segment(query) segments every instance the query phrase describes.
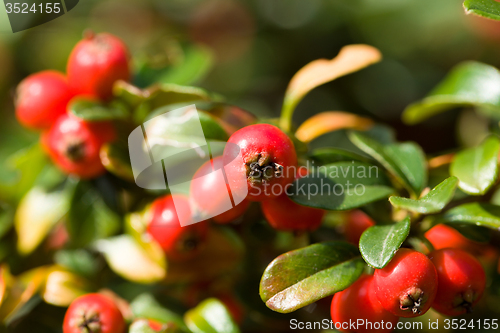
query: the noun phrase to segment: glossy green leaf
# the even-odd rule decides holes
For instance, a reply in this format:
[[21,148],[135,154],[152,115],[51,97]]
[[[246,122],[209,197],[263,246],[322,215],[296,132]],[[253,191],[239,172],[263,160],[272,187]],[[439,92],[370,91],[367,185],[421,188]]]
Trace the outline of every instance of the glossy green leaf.
[[500,206],[484,203],[473,202],[461,205],[448,210],[442,217],[443,222],[448,223],[467,223],[490,228],[496,230],[500,230]]
[[368,162],[369,160],[365,157],[349,151],[344,149],[336,148],[320,148],[312,151],[309,157],[320,165],[324,165],[342,161],[355,161]]
[[162,323],[174,323],[176,326],[184,331],[187,331],[187,328],[181,316],[165,308],[155,299],[153,295],[145,293],[136,297],[130,304],[131,309],[135,317],[139,318],[143,318],[152,319]]
[[146,98],[145,94],[143,90],[125,81],[120,80],[115,82],[113,86],[113,95],[118,99],[128,105],[132,108],[138,107]]
[[498,178],[498,158],[500,151],[500,140],[495,136],[490,136],[477,147],[464,150],[456,155],[450,167],[450,174],[457,177],[460,180],[458,185],[461,190],[472,195],[482,195],[488,191]]
[[81,119],[89,122],[98,121],[105,121],[121,119],[127,119],[130,115],[127,109],[121,105],[117,103],[106,106],[102,104],[95,101],[84,99],[77,99],[72,101],[68,107],[69,112]]
[[426,214],[439,213],[452,199],[459,180],[455,177],[449,177],[434,188],[427,194],[421,198],[416,200],[402,197],[393,196],[388,199],[394,207],[407,210],[418,213]]
[[18,238],[17,248],[20,253],[25,254],[31,253],[42,241],[56,223],[68,212],[72,188],[72,184],[68,184],[49,191],[39,187],[35,187],[25,195],[19,204],[15,214],[15,221],[14,223]]
[[464,8],[467,13],[471,13],[482,16],[487,18],[496,20],[500,20],[500,3],[494,0],[465,0],[463,4]]
[[260,296],[269,308],[277,312],[288,313],[296,310],[327,296],[331,295],[348,287],[360,276],[364,268],[364,264],[355,246],[344,242],[327,242],[325,243],[318,243],[283,254],[272,261],[263,273],[260,285]]
[[105,202],[102,196],[102,192],[98,191],[87,182],[81,181],[77,186],[71,201],[69,213],[68,213],[66,226],[72,242],[75,246],[84,246],[95,240],[113,235],[119,230],[121,220],[117,213],[110,209]]
[[211,98],[208,92],[203,89],[195,87],[178,85],[176,84],[159,84],[145,90],[146,101],[149,108],[152,110],[171,104],[185,103],[199,101],[207,101]]
[[102,239],[95,242],[94,247],[100,252],[102,252],[109,265],[114,272],[131,281],[142,283],[152,283],[162,280],[166,275],[166,260],[162,249],[154,242],[141,242],[129,235],[122,235],[111,238]]
[[[450,71],[444,80],[426,97],[420,101],[409,106],[405,110],[403,114],[403,120],[409,124],[413,124],[418,123],[434,115],[453,108],[465,106],[480,106],[500,112],[500,73],[495,67],[475,61],[468,61],[460,64]],[[494,2],[493,0],[483,1],[484,2]]]
[[391,225],[373,226],[367,229],[361,236],[359,246],[361,253],[364,259],[369,265],[379,269],[383,268],[388,264],[409,234],[411,225],[409,216],[407,218],[397,223]]
[[364,205],[387,197],[394,192],[387,178],[381,169],[374,165],[361,162],[349,161],[343,161],[311,169],[309,175],[299,179],[286,191],[291,195],[291,199],[302,205],[329,210],[346,210],[359,207]]
[[410,142],[386,144],[382,144],[376,140],[358,132],[349,132],[349,139],[359,148],[379,162],[412,193],[417,196],[421,193],[427,182],[427,171],[425,155],[420,147],[416,143]]
[[240,331],[238,327],[232,318],[228,310],[222,302],[214,298],[210,298],[205,300],[196,307],[186,312],[184,319],[189,329],[194,333],[239,333]]

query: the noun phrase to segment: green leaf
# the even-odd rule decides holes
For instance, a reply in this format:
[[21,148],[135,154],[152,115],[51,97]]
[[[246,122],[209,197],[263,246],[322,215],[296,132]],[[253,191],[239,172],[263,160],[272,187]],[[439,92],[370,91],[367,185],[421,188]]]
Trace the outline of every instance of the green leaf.
[[465,0],[463,4],[464,8],[467,13],[471,13],[491,19],[500,20],[500,3],[494,0]]
[[458,185],[461,190],[472,195],[482,195],[486,193],[495,182],[498,177],[498,157],[500,150],[500,141],[498,137],[494,136],[490,136],[477,147],[464,150],[456,155],[450,167],[450,174],[457,177],[460,180]]
[[369,160],[365,157],[349,151],[344,149],[336,148],[320,148],[312,151],[309,157],[320,165],[324,165],[333,163],[341,161],[353,161],[368,162]]
[[183,331],[187,331],[187,328],[183,321],[181,316],[165,308],[157,302],[153,295],[145,293],[138,296],[131,302],[130,306],[133,313],[135,317],[142,318],[152,319],[162,323],[175,323],[177,327],[181,328]]
[[99,261],[87,251],[83,249],[78,249],[74,250],[60,250],[55,253],[54,258],[55,263],[81,276],[92,277],[98,272],[99,268]]
[[407,210],[418,213],[427,214],[438,213],[452,200],[458,181],[457,177],[449,177],[434,188],[425,196],[417,200],[401,197],[393,196],[388,199],[394,207]]
[[48,160],[46,155],[42,148],[40,142],[19,151],[9,157],[5,163],[8,171],[13,173],[8,177],[9,181],[0,184],[0,195],[6,200],[17,202],[33,187],[39,175],[47,164]]
[[388,264],[409,234],[411,225],[409,216],[407,218],[397,223],[391,225],[377,226],[373,226],[364,231],[360,239],[359,248],[364,259],[369,265],[379,269],[383,268]]
[[117,176],[126,180],[134,181],[134,178],[127,143],[120,140],[103,145],[101,148],[100,155],[101,161],[104,167],[111,173]]
[[209,93],[203,89],[189,86],[183,86],[175,84],[159,84],[145,90],[146,102],[149,109],[154,110],[167,105],[172,104],[186,103],[198,101],[207,101],[211,99]]
[[467,223],[490,228],[496,230],[500,230],[500,206],[484,203],[473,202],[461,205],[448,210],[442,217],[443,222],[448,223]]
[[71,201],[70,208],[68,215],[66,226],[72,242],[76,246],[84,246],[95,240],[108,237],[115,234],[119,230],[121,221],[120,217],[105,204],[101,191],[98,191],[87,182],[82,181],[78,183]]
[[210,298],[205,300],[196,307],[186,312],[184,319],[189,329],[194,333],[239,333],[240,331],[238,327],[232,318],[228,310],[222,302],[214,298]]
[[387,178],[380,168],[374,165],[361,162],[351,161],[352,162],[343,161],[311,169],[308,176],[298,179],[287,192],[291,194],[291,199],[302,205],[329,210],[346,210],[359,207],[364,205],[387,197],[395,191],[389,186],[389,182]]
[[14,224],[18,237],[17,249],[22,254],[29,254],[39,245],[52,228],[68,211],[71,194],[73,187],[71,183],[67,184],[50,191],[39,187],[35,187],[24,196],[19,205],[15,214],[15,220]]
[[151,283],[159,281],[165,278],[166,274],[166,263],[165,256],[161,248],[154,242],[141,242],[129,235],[122,235],[111,238],[98,240],[93,244],[98,251],[103,253],[110,267],[114,272],[127,279],[139,283]]
[[181,85],[188,85],[198,81],[203,78],[212,67],[214,60],[212,52],[207,48],[197,45],[190,45],[185,50],[182,62],[169,67],[166,70],[162,71],[157,80],[157,82],[168,83],[173,83]]
[[320,299],[333,294],[346,288],[356,281],[363,271],[364,265],[357,249],[354,245],[343,242],[328,242],[324,243],[318,243],[283,254],[272,261],[263,273],[260,285],[260,296],[269,308],[277,312],[288,313],[308,305]]
[[118,103],[116,103],[106,106],[102,104],[95,101],[79,98],[70,103],[68,107],[69,112],[81,119],[90,122],[105,121],[121,119],[127,119],[130,115],[127,109]]
[[[432,116],[447,110],[458,107],[469,106],[483,107],[494,110],[498,113],[500,110],[500,73],[495,67],[475,61],[466,61],[454,67],[441,83],[426,97],[420,101],[409,106],[404,110],[403,119],[406,123],[411,124],[418,123]],[[500,4],[492,0],[480,0],[475,2],[486,2],[495,3],[498,8]]]
[[381,164],[416,197],[421,193],[427,182],[427,171],[425,155],[420,147],[415,143],[411,142],[387,144],[383,144],[378,141],[358,132],[349,132],[349,139],[359,148],[366,153],[371,156]]
[[14,222],[14,209],[13,209],[9,206],[0,202],[0,238],[4,236],[12,227]]

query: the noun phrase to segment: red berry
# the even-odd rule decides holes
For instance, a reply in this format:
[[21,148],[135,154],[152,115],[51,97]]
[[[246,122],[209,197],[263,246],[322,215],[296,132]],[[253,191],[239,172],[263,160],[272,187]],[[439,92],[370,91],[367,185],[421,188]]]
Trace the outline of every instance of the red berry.
[[356,332],[360,333],[383,332],[390,332],[394,329],[399,318],[387,311],[381,306],[374,293],[374,281],[373,276],[368,275],[364,275],[348,288],[334,295],[331,305],[331,316],[336,328],[344,332],[355,332],[349,329],[351,322],[357,322],[362,319],[366,322],[370,322],[376,325],[381,325],[377,328],[365,325],[357,328]]
[[107,33],[96,34],[90,33],[75,46],[70,55],[67,66],[68,82],[75,93],[85,95],[94,96],[104,100],[109,99],[112,94],[112,88],[115,81],[120,80],[124,80],[128,81],[130,79],[129,58],[127,48],[123,42],[117,37]]
[[434,251],[428,256],[436,268],[438,276],[438,287],[436,297],[432,306],[436,310],[445,315],[454,316],[470,312],[472,308],[480,299],[484,291],[486,283],[486,278],[484,270],[479,261],[465,251],[458,249],[449,248]]
[[105,169],[100,160],[100,149],[104,144],[114,140],[116,136],[114,126],[109,122],[87,122],[69,114],[60,117],[48,132],[42,136],[42,142],[49,153],[54,163],[65,172],[69,174],[73,174],[82,178],[94,178],[104,173]]
[[22,81],[17,88],[16,105],[16,116],[18,120],[23,126],[34,129],[48,129],[54,124],[58,117],[66,113],[68,103],[72,97],[66,77],[60,72],[48,70],[40,72],[29,76]]
[[422,253],[409,249],[401,248],[387,266],[381,269],[376,269],[374,274],[375,282],[375,293],[382,306],[388,311],[395,315],[402,317],[415,317],[423,314],[430,308],[435,297],[438,283],[436,269],[430,260]]
[[[325,214],[325,210],[300,205],[291,200],[286,193],[284,193],[276,198],[264,201],[261,204],[262,211],[266,219],[274,229],[286,231],[296,231],[303,230],[312,231],[318,229]],[[307,172],[301,171],[297,173],[297,179],[307,175]],[[302,171],[303,168],[298,168]]]
[[125,330],[125,321],[120,311],[113,301],[106,296],[95,293],[93,294],[87,294],[77,298],[71,304],[66,312],[63,324],[63,333],[123,333]]
[[484,248],[481,244],[468,239],[455,229],[449,226],[442,224],[438,224],[426,232],[425,236],[431,243],[436,250],[447,248],[458,248],[469,252],[474,254],[479,255],[483,252]]
[[[198,213],[208,218],[213,217],[216,222],[221,223],[227,223],[232,221],[242,215],[249,206],[249,202],[245,199],[239,202],[242,199],[232,195],[230,188],[225,179],[223,157],[219,156],[205,163],[198,169],[193,177],[191,184],[190,193],[191,198]],[[238,199],[238,203],[235,206],[234,204]]]
[[348,216],[346,221],[344,234],[348,242],[358,245],[361,236],[364,231],[370,227],[375,225],[375,223],[370,217],[360,210],[355,210],[348,213]]
[[[297,158],[293,143],[287,135],[275,126],[267,124],[257,124],[245,127],[237,131],[229,138],[228,143],[224,151],[224,161],[227,177],[233,193],[239,194],[248,192],[248,200],[260,201],[283,194],[287,185],[291,183],[295,178],[297,166]],[[240,180],[246,178],[246,182]]]
[[168,259],[175,260],[186,260],[192,258],[198,253],[200,246],[207,238],[208,224],[204,221],[188,225],[182,227],[180,221],[191,221],[192,215],[188,197],[180,195],[168,195],[154,201],[151,207],[151,220],[147,227],[147,231],[160,245],[167,255]]

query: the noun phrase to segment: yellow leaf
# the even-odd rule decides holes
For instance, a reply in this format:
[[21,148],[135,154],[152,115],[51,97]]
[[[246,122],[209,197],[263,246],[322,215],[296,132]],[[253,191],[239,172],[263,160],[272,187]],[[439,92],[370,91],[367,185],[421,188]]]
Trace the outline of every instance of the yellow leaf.
[[41,292],[43,298],[45,302],[58,306],[68,306],[76,298],[89,292],[89,284],[85,279],[58,266],[53,266],[48,271],[44,285]]
[[380,51],[372,46],[360,44],[349,45],[342,48],[337,56],[331,60],[323,59],[319,59],[311,62],[298,71],[291,80],[286,91],[280,126],[286,131],[290,131],[290,125],[291,117],[296,106],[308,92],[318,86],[333,80],[339,77],[355,72],[370,65],[380,61],[382,57]]
[[326,133],[341,129],[347,129],[366,130],[373,126],[373,121],[369,119],[345,112],[335,111],[331,111],[329,112],[324,112],[314,115],[303,123],[298,129],[295,134],[298,139],[306,143]]
[[130,235],[122,235],[113,238],[98,240],[95,244],[97,250],[103,253],[109,265],[114,272],[131,281],[142,283],[152,283],[163,279],[166,274],[166,260],[163,251],[155,242],[141,243]]
[[50,192],[46,192],[40,188],[34,188],[24,196],[19,205],[15,215],[15,228],[18,236],[17,249],[22,254],[29,254],[36,248],[49,232],[56,223],[65,215],[68,210],[68,194],[63,190]]

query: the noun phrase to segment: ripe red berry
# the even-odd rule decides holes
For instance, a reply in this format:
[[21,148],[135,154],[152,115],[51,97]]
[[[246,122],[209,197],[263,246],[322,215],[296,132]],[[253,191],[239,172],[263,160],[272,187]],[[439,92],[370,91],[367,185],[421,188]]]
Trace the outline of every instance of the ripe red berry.
[[[223,154],[226,173],[232,191],[238,194],[248,192],[248,200],[259,201],[278,196],[284,192],[286,185],[290,184],[295,178],[297,166],[297,158],[293,143],[287,135],[275,126],[267,124],[258,124],[245,127],[235,132],[229,139]],[[246,178],[246,182],[240,180]]]
[[76,94],[94,96],[104,100],[110,98],[112,94],[112,88],[115,81],[120,80],[124,80],[128,81],[130,79],[129,58],[127,48],[123,42],[117,37],[107,33],[96,34],[88,33],[74,48],[69,57],[67,67],[68,80],[71,87]]
[[60,117],[52,127],[42,138],[42,142],[56,165],[66,173],[75,175],[84,178],[94,178],[104,173],[105,169],[100,160],[100,149],[104,144],[114,140],[116,136],[114,126],[109,122],[86,122],[69,114]]
[[35,129],[47,129],[54,124],[58,117],[66,113],[68,103],[72,96],[66,77],[60,72],[48,70],[50,71],[44,71],[31,75],[26,78],[18,85],[16,95],[16,116],[19,122],[25,127]]
[[428,256],[436,268],[438,276],[438,287],[436,297],[432,306],[436,310],[445,315],[454,316],[470,312],[472,308],[480,299],[484,291],[486,283],[486,278],[484,270],[479,261],[468,253],[459,249],[448,248],[434,251]]
[[[285,192],[283,194],[270,200],[263,201],[261,204],[262,211],[266,219],[274,229],[286,231],[297,231],[301,230],[310,231],[316,230],[320,225],[325,214],[325,210],[300,205],[291,200]],[[307,175],[307,172],[301,171],[297,173],[297,179]],[[300,171],[305,168],[298,168]]]
[[188,197],[180,195],[168,195],[154,201],[151,207],[151,217],[150,222],[147,227],[147,231],[158,243],[165,252],[169,260],[178,260],[178,261],[190,259],[196,255],[200,249],[201,244],[207,239],[208,226],[205,220],[194,224],[187,225],[182,227],[180,221],[188,221],[192,219],[192,215]]
[[382,306],[388,311],[395,315],[402,317],[415,317],[424,314],[431,306],[436,294],[438,282],[436,269],[430,260],[422,253],[409,249],[401,248],[387,266],[381,269],[376,269],[374,274],[375,282],[375,293]]
[[63,333],[123,333],[125,330],[125,321],[120,311],[113,301],[106,296],[95,293],[93,294],[87,294],[79,297],[73,301],[66,312],[63,324]]
[[439,224],[429,229],[425,234],[425,236],[431,243],[436,250],[440,249],[449,248],[458,248],[478,255],[481,249],[481,244],[480,244],[468,239],[455,229],[449,226],[443,224]]
[[[357,321],[362,318],[365,322],[370,322],[372,326],[364,325],[357,328],[356,332],[361,333],[390,332],[394,329],[399,318],[384,309],[374,295],[374,281],[373,276],[367,275],[363,275],[352,285],[348,288],[334,295],[331,305],[331,316],[336,328],[344,332],[351,332],[349,323]],[[377,330],[373,325],[379,325]]]
[[249,205],[248,200],[244,200],[234,205],[240,198],[233,196],[230,188],[225,179],[223,157],[219,156],[203,164],[196,172],[191,183],[190,196],[198,213],[203,216],[212,217],[217,223],[227,223],[233,221],[244,213]]
[[345,237],[348,242],[358,245],[361,236],[364,231],[370,227],[375,225],[375,223],[370,217],[360,210],[354,210],[349,212],[346,220],[344,232]]

